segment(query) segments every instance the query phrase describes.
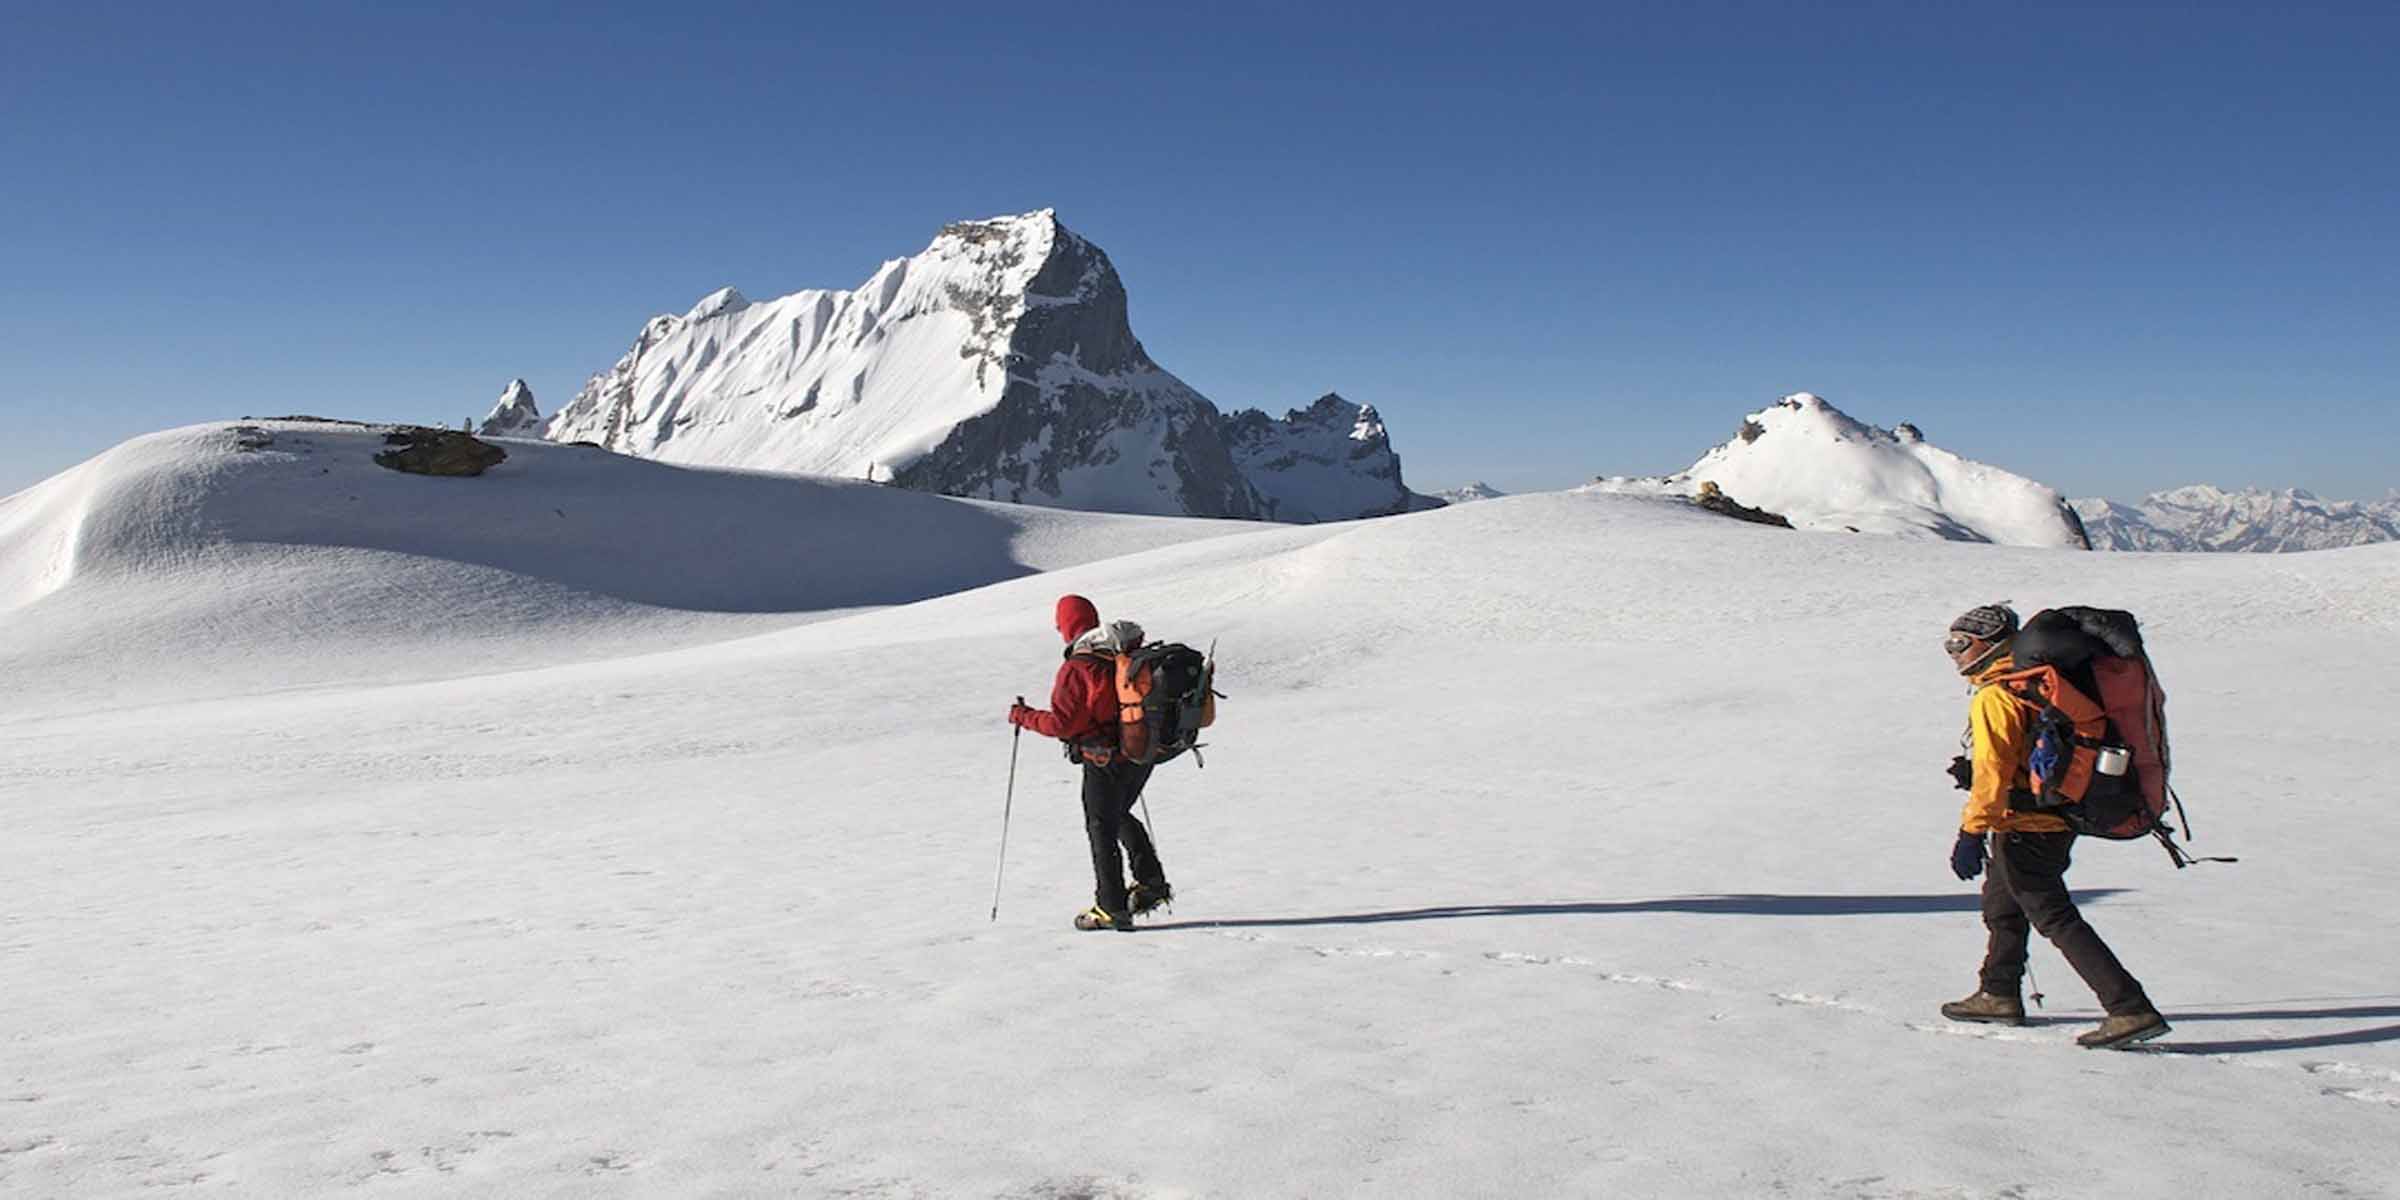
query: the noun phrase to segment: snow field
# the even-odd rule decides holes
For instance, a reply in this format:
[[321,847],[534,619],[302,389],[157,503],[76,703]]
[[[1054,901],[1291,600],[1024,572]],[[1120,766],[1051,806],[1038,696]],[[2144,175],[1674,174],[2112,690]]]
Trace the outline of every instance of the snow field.
[[[2400,1193],[2400,961],[2387,929],[2400,889],[2380,860],[2400,821],[2381,803],[2400,554],[2385,546],[2275,560],[2093,555],[1765,530],[1638,498],[1583,494],[1508,498],[1401,518],[1201,539],[749,636],[647,652],[636,613],[612,656],[461,677],[232,694],[125,710],[53,665],[50,701],[0,713],[0,871],[17,884],[0,922],[0,1192],[111,1196],[179,1182],[236,1194],[1257,1196],[1418,1195],[2232,1196]],[[2175,873],[2155,847],[2081,844],[2075,878],[2091,917],[2178,1025],[2154,1052],[2093,1055],[2069,1041],[2096,1013],[2064,963],[2036,948],[2047,1019],[2024,1030],[1956,1029],[1932,1010],[1970,988],[1982,943],[1973,892],[1945,869],[1959,797],[1942,774],[1965,709],[1937,642],[1958,609],[1997,598],[2124,605],[2146,619],[2204,852],[2245,862]],[[1024,742],[999,922],[988,923],[1013,694],[1041,695],[1057,662],[1049,602],[1072,589],[1168,638],[1221,641],[1223,717],[1205,768],[1163,767],[1149,804],[1180,905],[1135,936],[1069,931],[1090,883],[1069,768],[1046,742]],[[287,629],[221,630],[268,675],[317,661]],[[319,550],[308,569],[374,575],[385,562]],[[866,554],[903,547],[852,529]]]

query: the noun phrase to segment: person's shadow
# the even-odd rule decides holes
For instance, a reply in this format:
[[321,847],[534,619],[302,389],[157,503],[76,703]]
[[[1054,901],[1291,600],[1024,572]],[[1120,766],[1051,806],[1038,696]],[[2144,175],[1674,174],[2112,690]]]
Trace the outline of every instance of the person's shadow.
[[[2197,1042],[2186,1041],[2156,1042],[2147,1047],[2151,1052],[2193,1055],[2214,1055],[2309,1049],[2400,1041],[2400,1023],[2306,1035]],[[2340,1007],[2196,1011],[2168,1010],[2167,1015],[2171,1023],[2218,1021],[2277,1021],[2400,1017],[2400,1004],[2372,1004]]]
[[[1928,894],[1862,895],[1722,894],[1638,900],[1524,904],[1457,905],[1313,916],[1266,917],[1160,923],[1141,926],[1146,931],[1160,931],[1359,925],[1474,918],[1672,913],[1763,916],[1832,917],[1980,912],[1980,896],[1975,892]],[[2096,888],[2076,890],[2078,902],[2102,901],[2128,889]]]

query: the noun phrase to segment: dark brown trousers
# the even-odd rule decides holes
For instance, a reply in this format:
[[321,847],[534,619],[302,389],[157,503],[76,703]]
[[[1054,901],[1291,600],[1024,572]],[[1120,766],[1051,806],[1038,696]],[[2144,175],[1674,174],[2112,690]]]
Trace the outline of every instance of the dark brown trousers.
[[2002,996],[2018,995],[2027,962],[2030,931],[2038,931],[2059,950],[2112,1016],[2151,1010],[2145,991],[2080,914],[2064,880],[2076,835],[2071,832],[2049,833],[1994,833],[1982,898],[1982,916],[1988,931],[1987,955],[1981,970],[1982,990]]

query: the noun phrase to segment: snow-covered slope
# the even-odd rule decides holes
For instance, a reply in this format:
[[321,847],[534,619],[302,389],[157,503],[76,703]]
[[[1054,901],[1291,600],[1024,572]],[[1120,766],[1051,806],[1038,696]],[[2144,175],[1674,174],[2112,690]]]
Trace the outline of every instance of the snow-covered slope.
[[1374,407],[1353,404],[1330,392],[1305,409],[1293,409],[1278,421],[1257,410],[1243,410],[1226,419],[1224,437],[1237,467],[1265,498],[1270,519],[1304,523],[1396,514],[1416,509],[1425,498],[1412,495],[1402,480],[1400,460]]
[[2151,494],[2138,504],[2126,505],[2099,498],[2073,501],[2096,548],[2116,550],[2277,552],[2327,549],[2400,540],[2400,494],[2381,501],[2327,501],[2295,488],[2278,491],[2254,488],[2231,492],[2208,485],[2194,485]]
[[585,448],[510,441],[508,461],[475,479],[404,475],[372,464],[383,443],[379,429],[343,423],[257,422],[195,426],[136,439],[0,503],[0,673],[10,680],[0,711],[38,710],[73,691],[119,703],[276,685],[473,674],[510,666],[651,650],[871,606],[897,604],[1154,546],[1253,528],[1247,524],[1090,514],[958,500],[859,482],[674,467]]
[[[1249,479],[1227,449],[1224,417],[1211,403],[1149,358],[1129,326],[1125,288],[1105,254],[1045,211],[947,226],[918,256],[890,261],[855,291],[807,291],[755,303],[728,287],[681,314],[655,317],[615,367],[595,377],[546,426],[553,441],[589,440],[621,452],[676,462],[871,478],[945,494],[1090,510],[1261,519],[1276,506],[1263,489],[1322,520],[1395,511],[1387,493],[1405,490],[1378,426],[1367,456],[1304,457]],[[1245,423],[1257,443],[1314,447],[1315,425],[1269,422],[1270,430]]]
[[[78,1198],[192,1185],[232,1195],[1623,1196],[2387,1196],[2399,1191],[2400,1041],[2393,1028],[2396,807],[2384,803],[2386,715],[2400,704],[2400,545],[2287,558],[2062,554],[1927,540],[1799,537],[1632,497],[1552,493],[1344,526],[1264,527],[718,645],[395,687],[336,687],[110,712],[98,681],[84,703],[0,715],[0,1030],[0,1193]],[[2143,615],[2172,700],[2180,785],[2208,849],[2245,862],[2174,872],[2153,847],[2079,844],[2073,878],[2088,914],[2177,1024],[2153,1053],[2087,1054],[2068,1041],[2096,1011],[2052,950],[2034,952],[2048,1007],[2028,1029],[1949,1026],[1933,1008],[1968,991],[1983,944],[1974,891],[1946,869],[1958,805],[1944,773],[1965,698],[1937,647],[1952,614],[1994,597],[2123,605]],[[1057,667],[1050,601],[1069,589],[1172,638],[1219,638],[1224,701],[1206,768],[1162,768],[1147,800],[1180,903],[1134,937],[1069,931],[1090,880],[1071,767],[1031,739],[1021,748],[997,921],[989,920],[1011,751],[1002,711]],[[188,629],[296,673],[325,651],[273,615]],[[832,563],[842,544],[906,554],[875,508],[794,554]],[[348,557],[370,618],[391,558]],[[164,594],[213,580],[161,562],[146,584]],[[706,522],[719,497],[685,493],[656,512]],[[464,490],[546,462],[518,455],[486,479],[414,481]],[[2066,1112],[2077,1136],[2029,1135]]]
[[1797,528],[1875,533],[2028,546],[2089,548],[2075,511],[2051,488],[1994,466],[1968,460],[1927,443],[1916,428],[1905,423],[1889,431],[1857,421],[1814,394],[1796,393],[1746,418],[1735,438],[1709,451],[1683,473],[1658,479],[1603,479],[1589,490],[1694,495],[1702,483],[1714,481],[1733,500],[1788,517]]
[[487,437],[539,437],[545,423],[541,416],[529,385],[521,378],[511,383],[478,428],[479,435]]

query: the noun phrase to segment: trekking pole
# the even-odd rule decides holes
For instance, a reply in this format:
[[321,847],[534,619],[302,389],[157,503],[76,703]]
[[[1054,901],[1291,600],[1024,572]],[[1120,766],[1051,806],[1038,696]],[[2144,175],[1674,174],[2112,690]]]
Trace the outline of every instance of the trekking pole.
[[[1000,841],[999,862],[995,879],[995,891],[990,920],[996,922],[1005,868],[1005,851],[1011,814],[1013,810],[1013,788],[1018,758],[1018,749],[1021,742],[1022,726],[1015,726],[1012,736],[1012,746],[1004,811],[1002,836]],[[1020,695],[1016,699],[1016,703],[1021,706],[1024,698]]]

